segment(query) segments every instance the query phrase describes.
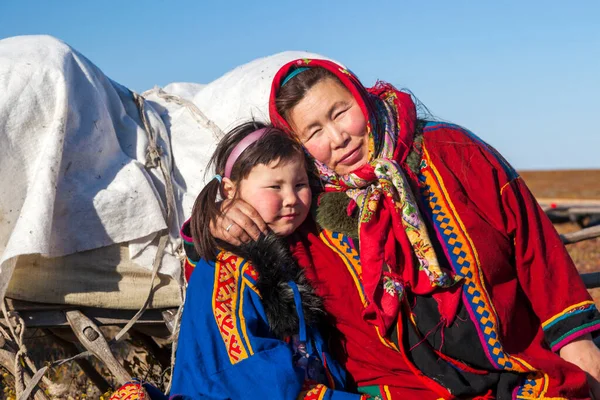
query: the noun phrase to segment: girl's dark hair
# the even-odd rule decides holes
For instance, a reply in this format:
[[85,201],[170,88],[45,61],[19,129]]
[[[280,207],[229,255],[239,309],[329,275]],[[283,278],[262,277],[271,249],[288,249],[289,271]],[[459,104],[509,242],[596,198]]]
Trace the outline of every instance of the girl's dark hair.
[[343,86],[340,80],[333,73],[326,69],[321,67],[312,67],[307,70],[301,72],[292,78],[282,86],[279,89],[276,95],[275,104],[278,112],[284,119],[288,120],[288,114],[304,97],[309,90],[315,85],[325,79],[329,78],[334,80]]
[[[229,178],[236,184],[248,176],[254,167],[261,164],[267,165],[273,162],[284,163],[300,158],[307,165],[303,148],[299,142],[285,133],[275,128],[256,121],[240,124],[225,135],[219,143],[207,166],[207,173],[213,167],[216,174],[223,176],[227,159],[236,145],[244,138],[256,130],[263,128],[268,129],[260,139],[250,145],[240,154],[232,168]],[[217,197],[226,198],[221,190],[221,183],[215,178],[208,182],[195,200],[190,221],[190,227],[194,246],[200,257],[209,260],[214,259],[218,251],[218,245],[216,240],[210,232],[210,227],[223,212]]]

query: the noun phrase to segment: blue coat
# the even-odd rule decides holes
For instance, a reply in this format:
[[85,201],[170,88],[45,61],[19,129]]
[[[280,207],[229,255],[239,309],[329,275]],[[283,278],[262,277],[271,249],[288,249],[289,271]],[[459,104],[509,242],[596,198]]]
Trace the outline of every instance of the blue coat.
[[345,374],[328,353],[319,331],[305,325],[299,292],[294,282],[287,283],[293,288],[295,304],[300,323],[298,334],[283,340],[276,337],[270,327],[262,297],[257,288],[258,273],[252,264],[245,259],[229,252],[221,251],[214,262],[197,261],[190,258],[190,243],[185,243],[188,254],[187,262],[196,266],[189,282],[180,331],[171,394],[190,398],[237,399],[360,399],[359,395],[339,391],[345,386]]

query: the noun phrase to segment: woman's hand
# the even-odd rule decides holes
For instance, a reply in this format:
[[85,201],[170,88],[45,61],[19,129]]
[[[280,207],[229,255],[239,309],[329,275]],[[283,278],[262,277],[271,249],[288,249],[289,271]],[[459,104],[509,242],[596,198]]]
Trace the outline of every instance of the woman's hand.
[[588,381],[590,388],[592,399],[600,399],[600,350],[593,341],[590,334],[587,334],[562,347],[559,351],[559,355],[564,359],[578,366],[587,373]]
[[211,234],[215,237],[233,245],[238,246],[243,243],[258,239],[261,233],[267,234],[268,228],[265,222],[254,208],[244,201],[240,199],[234,201],[227,199],[222,202],[220,208],[224,211],[222,216],[218,218],[211,224],[210,228]]

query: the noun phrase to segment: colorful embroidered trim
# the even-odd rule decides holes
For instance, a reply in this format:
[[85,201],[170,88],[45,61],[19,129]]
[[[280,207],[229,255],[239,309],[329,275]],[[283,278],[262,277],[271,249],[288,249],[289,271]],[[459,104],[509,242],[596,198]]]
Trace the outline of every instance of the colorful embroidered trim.
[[[215,264],[215,277],[213,295],[213,311],[215,319],[225,345],[231,364],[234,364],[247,358],[253,353],[245,333],[245,321],[242,314],[243,310],[243,279],[239,279],[241,271],[248,262],[231,253],[227,252],[222,252],[218,254]],[[239,331],[241,326],[242,332]]]
[[537,399],[568,400],[564,398],[551,398],[545,397],[549,384],[549,380],[548,375],[540,372],[532,372],[526,376],[522,385],[516,388],[513,393],[513,399],[526,400]]
[[369,398],[375,400],[392,400],[392,398],[388,387],[383,385],[370,385],[368,386],[364,386],[358,387],[358,392],[363,394]]
[[244,285],[243,290],[247,286],[257,294],[261,299],[262,297],[256,287],[258,276],[258,274],[254,268],[250,263],[246,263],[243,272],[243,283]]
[[600,321],[594,321],[587,324],[574,328],[563,335],[551,343],[550,346],[552,351],[556,352],[576,338],[584,335],[591,332],[598,330],[598,326],[600,325]]
[[421,195],[425,204],[429,207],[428,213],[440,237],[455,273],[464,278],[463,299],[466,307],[474,322],[485,352],[491,363],[500,369],[522,372],[531,371],[530,367],[522,361],[505,353],[498,338],[498,318],[491,302],[489,294],[484,285],[477,252],[444,187],[443,182],[426,149],[423,145],[423,157],[419,179]]
[[184,263],[184,267],[183,265],[186,281],[186,282],[190,282],[189,281],[197,263],[193,262],[189,257],[186,257]]
[[112,394],[109,400],[143,400],[150,399],[146,392],[141,383],[135,381],[133,382],[129,382],[122,386],[116,391]]
[[[362,267],[359,254],[354,247],[350,238],[338,232],[332,232],[327,230],[323,230],[320,235],[321,240],[330,248],[339,255],[353,279],[362,303],[363,307],[367,307],[368,303],[362,283]],[[385,336],[376,325],[375,328],[381,343],[387,347],[399,351],[398,347],[391,341],[385,338]]]
[[542,327],[545,331],[556,323],[564,319],[575,315],[580,313],[589,311],[595,307],[595,302],[591,301],[585,301],[568,307],[559,313],[548,319],[542,323]]
[[323,230],[320,235],[321,240],[338,255],[342,259],[353,279],[364,307],[368,306],[361,279],[362,277],[362,268],[359,254],[351,244],[350,239],[340,233]]
[[297,399],[310,400],[322,400],[328,390],[326,386],[322,384],[318,384],[310,383],[305,382],[302,392],[298,395]]

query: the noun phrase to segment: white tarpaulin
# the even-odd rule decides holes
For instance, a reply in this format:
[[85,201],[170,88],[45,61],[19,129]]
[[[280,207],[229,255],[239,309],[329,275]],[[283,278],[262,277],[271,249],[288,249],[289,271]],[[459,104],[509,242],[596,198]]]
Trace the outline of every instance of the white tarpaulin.
[[[17,256],[29,254],[57,257],[120,243],[129,243],[130,256],[138,265],[151,269],[156,250],[156,234],[166,228],[165,215],[166,203],[165,180],[159,169],[145,169],[149,140],[131,92],[108,78],[87,59],[62,42],[48,36],[24,36],[0,40],[0,298],[4,296]],[[204,169],[220,135],[238,123],[253,117],[259,120],[268,120],[267,104],[271,81],[278,68],[291,59],[317,55],[301,52],[288,52],[256,60],[237,68],[207,85],[177,83],[145,92],[145,114],[161,152],[161,160],[171,174],[168,178],[172,183],[175,211],[172,221],[170,242],[165,252],[160,272],[179,278],[180,265],[175,250],[179,245],[178,228],[189,215],[196,195],[204,184]]]

